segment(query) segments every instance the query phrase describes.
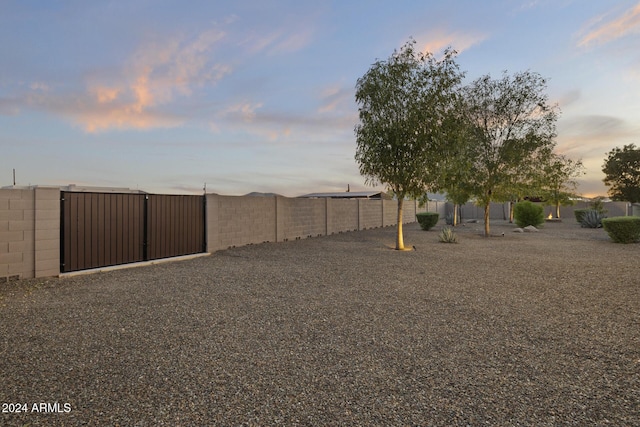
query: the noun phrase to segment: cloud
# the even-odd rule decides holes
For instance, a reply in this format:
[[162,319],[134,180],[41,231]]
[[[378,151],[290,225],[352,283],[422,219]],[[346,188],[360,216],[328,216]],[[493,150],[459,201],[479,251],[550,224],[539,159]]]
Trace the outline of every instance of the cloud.
[[575,158],[583,158],[585,162],[594,157],[599,163],[606,153],[615,146],[627,143],[637,137],[639,129],[635,128],[619,118],[601,115],[585,115],[569,119],[561,119],[558,123],[558,149],[563,153]]
[[13,116],[17,115],[21,112],[20,104],[19,100],[11,98],[0,98],[0,115]]
[[584,115],[561,121],[559,125],[564,133],[594,139],[607,137],[610,138],[632,135],[633,132],[624,120],[613,116],[597,115]]
[[586,175],[578,179],[580,191],[586,195],[604,194],[606,190],[602,181],[603,176],[601,170],[601,166],[606,156],[606,153],[616,146],[620,146],[632,142],[639,134],[640,130],[626,121],[616,117],[603,115],[583,115],[567,119],[563,118],[558,121],[558,142],[557,151],[574,159],[581,159],[586,169]]
[[346,88],[343,86],[338,84],[324,88],[321,92],[320,106],[316,111],[321,114],[331,113],[335,113],[346,110],[350,108],[354,99],[354,89],[350,88]]
[[246,123],[250,123],[255,119],[256,115],[256,110],[262,107],[263,103],[251,103],[247,102],[233,105],[225,109],[222,113],[226,117],[236,121],[240,121]]
[[[421,35],[415,38],[422,52],[430,52],[436,54],[448,47],[451,47],[460,53],[485,40],[488,35],[477,33],[469,33],[457,31],[451,31],[440,28]],[[427,42],[421,42],[425,40]]]
[[557,101],[558,104],[562,109],[575,103],[582,98],[582,92],[578,89],[573,89],[575,90],[570,90],[562,95]]
[[268,55],[279,55],[292,53],[301,50],[311,43],[314,32],[312,28],[296,28],[292,30],[282,28],[264,33],[252,33],[240,44],[246,48],[251,54],[264,53]]
[[213,51],[217,44],[225,38],[225,33],[217,28],[210,28],[189,38],[178,37],[142,44],[117,73],[87,75],[84,88],[71,92],[64,92],[58,87],[51,87],[43,82],[34,82],[26,86],[24,91],[10,99],[0,99],[0,114],[16,114],[25,107],[66,117],[89,133],[99,132],[114,129],[136,129],[140,130],[180,126],[185,118],[168,110],[172,102],[178,98],[191,96],[195,89],[208,85],[214,85],[233,71],[230,65],[214,61]]
[[342,141],[345,134],[351,135],[357,119],[357,112],[340,109],[334,110],[328,108],[323,112],[307,113],[303,111],[283,111],[256,101],[246,101],[237,103],[214,114],[210,121],[210,129],[216,133],[229,132],[257,136],[256,141],[283,144],[305,144],[320,140],[327,141]]
[[46,83],[42,82],[32,82],[30,85],[31,90],[47,91],[50,89],[48,85]]
[[122,90],[118,88],[114,88],[97,86],[98,87],[91,88],[90,91],[95,97],[99,104],[107,104],[115,100],[118,96],[121,91]]
[[586,47],[594,44],[601,45],[626,36],[630,34],[640,33],[640,2],[633,7],[624,12],[621,16],[607,20],[604,16],[599,17],[587,25],[586,29],[582,31],[584,35],[579,38],[578,47]]

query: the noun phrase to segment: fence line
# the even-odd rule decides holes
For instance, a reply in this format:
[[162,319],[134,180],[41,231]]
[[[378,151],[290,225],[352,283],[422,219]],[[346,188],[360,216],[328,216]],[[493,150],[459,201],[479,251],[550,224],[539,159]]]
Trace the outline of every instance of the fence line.
[[[312,198],[290,198],[278,196],[268,197],[238,196],[224,196],[216,194],[207,194],[207,234],[208,252],[224,249],[235,246],[267,242],[278,242],[333,234],[395,225],[397,218],[397,202],[392,200]],[[427,211],[438,212],[444,217],[445,202],[430,202],[423,207],[419,207],[417,201],[406,201],[404,205],[403,223],[416,222],[416,213]]]
[[[206,193],[206,208],[203,213],[207,217],[201,230],[188,221],[181,221],[172,204],[167,206],[171,215],[179,218],[173,236],[182,237],[190,234],[198,246],[200,240],[195,234],[201,233],[203,250],[209,252],[253,243],[276,242],[395,225],[397,212],[397,202],[392,200],[352,199],[312,199],[279,197],[227,196]],[[61,252],[61,193],[59,189],[37,187],[29,189],[0,189],[0,281],[10,278],[25,278],[55,276],[60,273],[61,253],[66,260],[69,255]],[[416,212],[438,212],[443,219],[454,208],[450,203],[430,201],[422,207],[415,201],[405,201],[403,222],[409,223],[416,221]],[[483,220],[483,209],[468,202],[461,207],[462,220]],[[604,203],[609,216],[623,216],[632,214],[632,208],[625,202]],[[491,207],[491,220],[509,219],[509,204],[494,203]],[[588,203],[579,202],[574,207],[561,207],[561,217],[567,220],[574,220],[573,209],[589,207]],[[553,207],[545,207],[545,216],[553,211]],[[99,228],[95,231],[92,224],[91,233],[99,236]],[[634,206],[635,210],[640,212],[640,206]],[[159,222],[156,228],[166,226]],[[173,248],[180,252],[180,245]],[[99,258],[103,254],[98,248]]]

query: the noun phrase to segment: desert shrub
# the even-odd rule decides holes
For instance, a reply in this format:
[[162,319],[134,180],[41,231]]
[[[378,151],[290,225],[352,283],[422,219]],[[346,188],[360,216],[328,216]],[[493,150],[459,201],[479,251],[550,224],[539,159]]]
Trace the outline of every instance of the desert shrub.
[[444,227],[441,231],[439,235],[439,241],[445,243],[458,243],[457,241],[457,237],[452,228],[450,227]]
[[602,219],[602,225],[605,230],[613,241],[617,243],[633,243],[640,242],[640,217],[628,216],[630,217],[614,217]]
[[574,213],[576,220],[579,224],[582,222],[582,218],[583,216],[586,212],[592,210],[587,208],[586,208],[584,209],[574,209]]
[[439,217],[439,213],[429,212],[423,212],[416,214],[417,219],[420,225],[423,230],[429,230],[437,224]]
[[605,206],[602,198],[600,197],[596,197],[598,198],[593,199],[590,204],[591,205],[591,209],[595,210],[603,215],[607,213],[608,212],[605,208]]
[[601,211],[593,209],[589,209],[582,215],[580,223],[583,228],[602,228],[602,219],[606,218],[605,214]]
[[445,221],[447,225],[453,225],[454,219],[454,215],[452,212],[448,212],[445,217]]
[[531,225],[536,227],[544,223],[544,211],[543,207],[528,201],[518,202],[514,207],[514,218],[517,225],[522,228]]

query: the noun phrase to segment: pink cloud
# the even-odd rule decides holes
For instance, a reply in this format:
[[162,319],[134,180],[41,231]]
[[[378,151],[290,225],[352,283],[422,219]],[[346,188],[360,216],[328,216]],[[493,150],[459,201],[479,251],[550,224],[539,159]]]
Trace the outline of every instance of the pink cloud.
[[58,106],[54,111],[69,117],[89,133],[105,131],[111,129],[144,129],[179,126],[183,121],[182,117],[162,112],[163,107],[169,106],[176,97],[190,96],[195,88],[208,84],[214,84],[232,71],[231,67],[225,64],[213,63],[211,54],[216,44],[225,37],[225,33],[214,28],[200,33],[192,39],[177,38],[144,45],[132,56],[119,75],[88,82],[85,93],[72,96],[75,101],[65,103],[64,107],[60,109],[61,99],[55,99],[53,94],[31,98],[31,104],[38,104],[40,108],[49,109],[53,104]]
[[423,53],[429,52],[436,54],[449,47],[451,47],[460,53],[483,41],[488,37],[484,34],[476,33],[468,33],[456,31],[448,31],[444,29],[436,29],[415,38]]
[[593,24],[588,26],[592,28],[584,35],[580,39],[577,46],[588,46],[592,44],[604,44],[627,35],[640,32],[640,2],[637,5],[628,10],[616,19],[606,21],[601,17]]

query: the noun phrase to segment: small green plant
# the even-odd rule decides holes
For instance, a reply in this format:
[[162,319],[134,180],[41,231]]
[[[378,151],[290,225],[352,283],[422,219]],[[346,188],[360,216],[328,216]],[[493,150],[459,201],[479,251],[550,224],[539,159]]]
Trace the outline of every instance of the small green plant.
[[602,197],[597,197],[591,201],[591,209],[592,209],[598,212],[603,215],[607,213],[608,211],[604,208],[605,206]]
[[544,210],[542,206],[533,203],[529,201],[518,202],[514,207],[514,218],[517,225],[522,228],[526,227],[530,225],[536,227],[544,223]]
[[590,209],[582,215],[581,222],[581,226],[584,228],[602,228],[602,219],[606,218],[605,214],[600,211],[594,209]]
[[454,220],[454,214],[451,212],[450,212],[446,214],[445,219],[446,224],[451,226],[455,225],[453,224]]
[[627,217],[614,217],[602,219],[602,225],[605,230],[613,241],[617,243],[633,243],[640,242],[640,217],[629,216]]
[[439,241],[443,243],[458,243],[456,234],[455,233],[451,227],[444,227],[441,231],[439,235]]
[[439,217],[439,213],[429,212],[423,212],[416,214],[417,219],[420,225],[423,230],[429,230],[437,224]]
[[575,208],[574,213],[576,220],[579,224],[581,224],[583,215],[587,212],[591,210],[591,209],[586,208],[584,209],[576,209]]

